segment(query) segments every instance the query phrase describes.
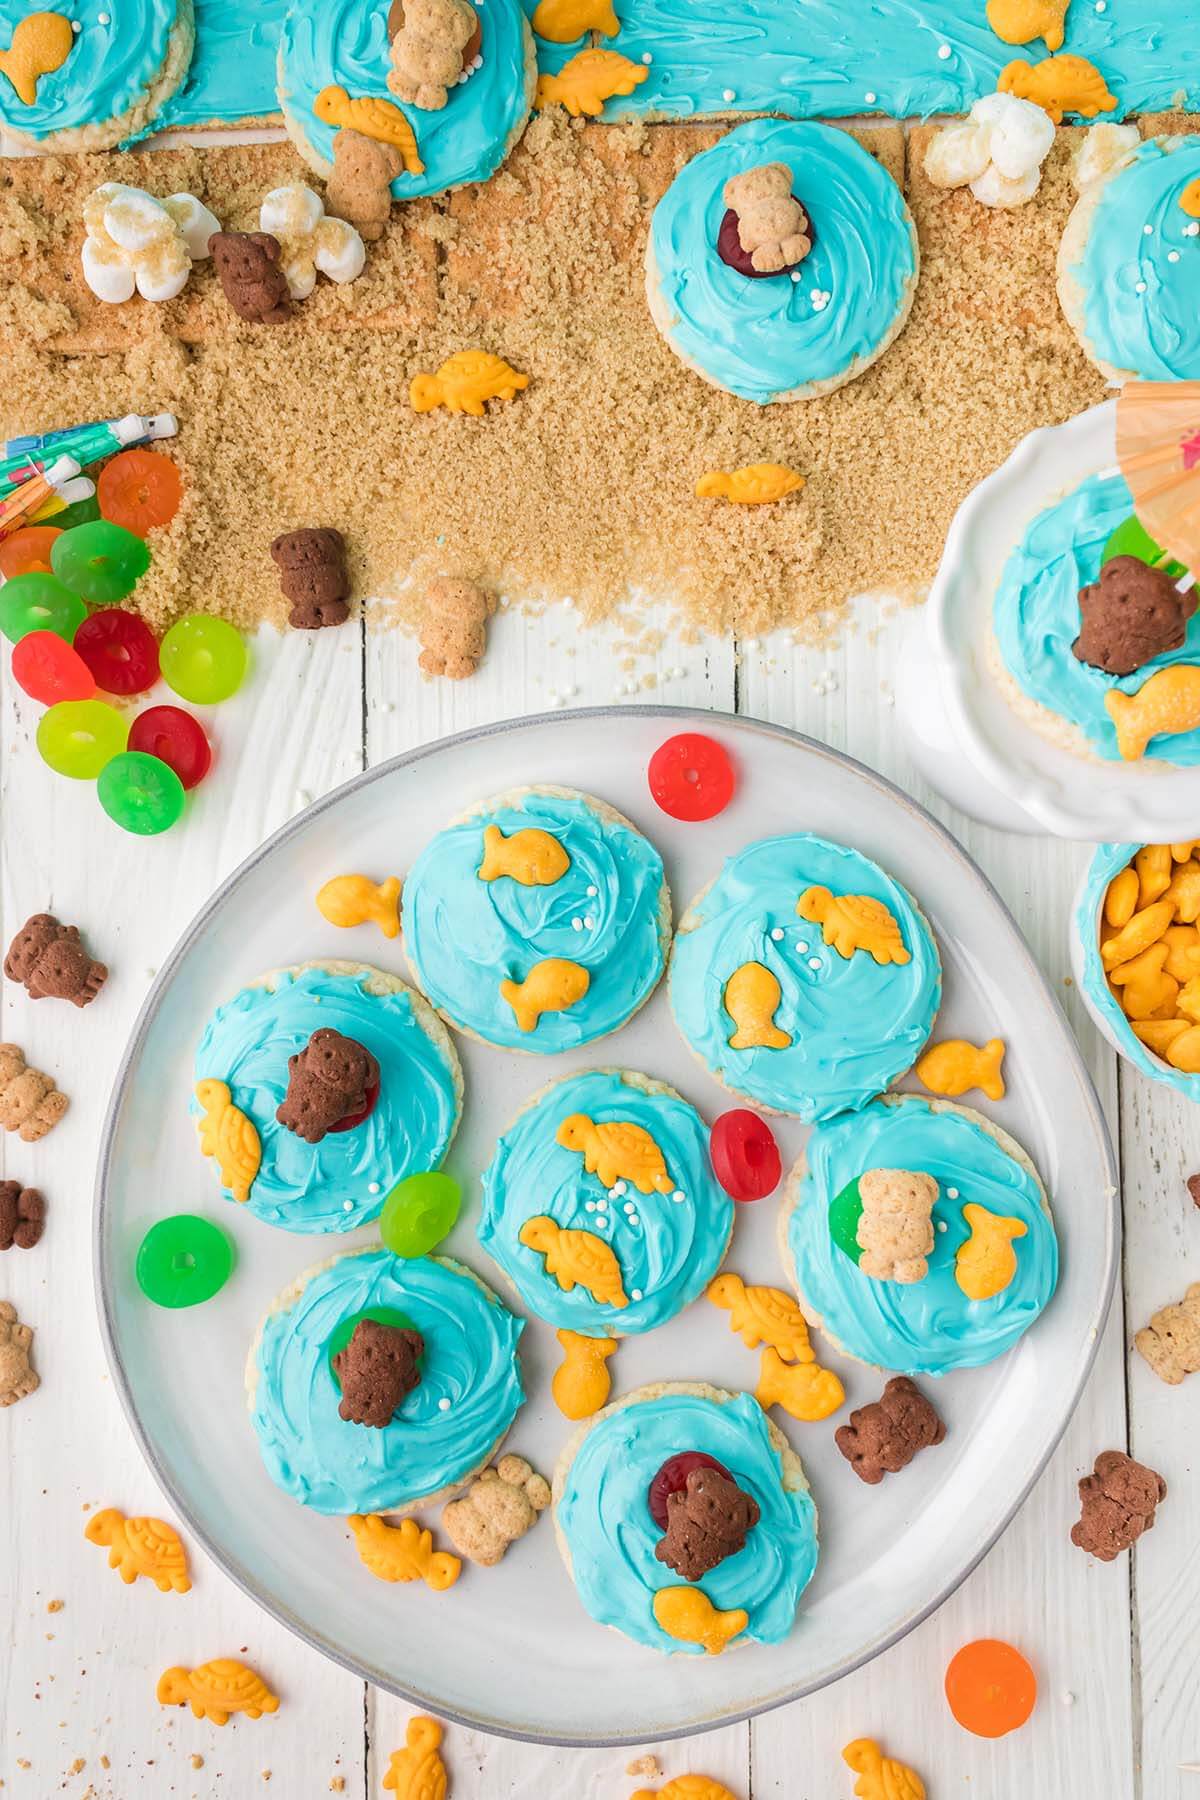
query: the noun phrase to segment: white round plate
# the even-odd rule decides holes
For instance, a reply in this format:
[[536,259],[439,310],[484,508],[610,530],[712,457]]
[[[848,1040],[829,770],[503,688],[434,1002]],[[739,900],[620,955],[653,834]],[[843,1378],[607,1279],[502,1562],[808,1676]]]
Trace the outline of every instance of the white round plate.
[[[927,814],[882,779],[832,750],[779,728],[725,715],[636,706],[537,717],[454,737],[381,766],[321,800],[252,856],[204,907],[160,973],[132,1036],[114,1092],[100,1157],[96,1225],[96,1281],[109,1355],[133,1428],[183,1523],[237,1582],[282,1621],[345,1666],[441,1716],[493,1732],[564,1744],[638,1743],[701,1730],[778,1705],[829,1683],[903,1635],[955,1588],[1007,1524],[1060,1437],[1087,1376],[1113,1288],[1118,1236],[1115,1166],[1098,1102],[1065,1021],[1005,908],[960,846]],[[803,1457],[821,1513],[822,1562],[787,1641],[710,1658],[662,1657],[594,1624],[581,1608],[545,1519],[492,1570],[468,1566],[451,1592],[381,1584],[365,1570],[340,1522],[308,1513],[270,1483],[244,1406],[243,1369],[248,1343],[271,1298],[301,1270],[372,1235],[368,1227],[337,1240],[305,1238],[260,1223],[221,1198],[188,1114],[194,1046],[212,1006],[263,970],[313,957],[355,956],[395,969],[398,953],[372,926],[339,933],[318,915],[312,897],[338,872],[403,873],[433,832],[475,799],[538,780],[578,787],[611,802],[646,831],[664,854],[678,911],[718,870],[724,857],[761,836],[808,829],[848,843],[877,859],[916,894],[942,946],[946,994],[940,1033],[1008,1040],[1009,1096],[988,1111],[1030,1148],[1050,1189],[1065,1252],[1059,1294],[1014,1353],[991,1367],[928,1384],[949,1427],[946,1442],[876,1488],[865,1488],[834,1446],[835,1419],[813,1426],[778,1420]],[[619,1064],[667,1079],[711,1118],[732,1105],[683,1046],[662,988],[628,1028],[577,1056],[533,1058],[462,1041],[468,1105],[448,1166],[465,1184],[467,1202],[448,1247],[504,1291],[475,1238],[479,1179],[498,1133],[530,1093],[571,1068]],[[175,1313],[148,1304],[133,1279],[136,1247],[155,1218],[181,1209],[207,1213],[235,1237],[240,1260],[231,1281],[211,1303]],[[665,1328],[623,1343],[612,1363],[615,1394],[657,1379],[698,1379],[754,1389],[759,1357],[730,1332],[728,1317],[703,1299]],[[741,769],[736,801],[711,823],[679,825],[659,813],[646,790],[646,761],[664,737],[688,728],[708,732],[727,745]],[[570,1430],[550,1400],[549,1379],[561,1355],[550,1327],[533,1320],[522,1341],[528,1400],[509,1442],[548,1475]],[[779,1284],[775,1198],[739,1208],[729,1265],[751,1281]],[[832,1355],[818,1338],[856,1407],[880,1395],[882,1376]],[[802,1148],[804,1127],[774,1120],[787,1162]]]
[[[910,734],[932,746],[937,738],[929,717],[943,708],[952,750],[918,757],[923,771],[936,787],[972,813],[1011,828],[1038,829],[1074,840],[1168,842],[1191,837],[1197,809],[1197,771],[1193,768],[1173,768],[1159,761],[1113,762],[1077,755],[1051,742],[1012,708],[990,671],[988,650],[994,596],[1006,561],[1035,515],[1091,475],[1117,466],[1115,398],[1064,423],[1030,433],[996,472],[973,489],[954,517],[926,608],[926,630],[908,651],[922,665],[923,677],[904,683],[916,698],[906,722]],[[972,774],[979,789],[980,806],[971,802]]]

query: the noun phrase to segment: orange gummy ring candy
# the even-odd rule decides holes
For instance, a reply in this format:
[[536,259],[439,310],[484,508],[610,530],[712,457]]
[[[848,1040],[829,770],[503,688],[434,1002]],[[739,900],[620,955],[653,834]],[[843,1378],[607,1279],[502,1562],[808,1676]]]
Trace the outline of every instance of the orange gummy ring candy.
[[49,525],[34,525],[21,528],[0,541],[0,572],[7,580],[26,573],[51,573],[50,551],[53,542],[61,533],[60,528]]
[[178,510],[182,494],[182,481],[177,465],[170,457],[142,447],[134,447],[118,453],[104,468],[97,481],[97,497],[102,517],[144,538],[150,529],[169,523]]
[[1037,1697],[1037,1678],[1030,1664],[1016,1648],[1001,1640],[985,1639],[966,1644],[952,1657],[945,1674],[945,1692],[952,1715],[963,1728],[981,1737],[997,1738],[1023,1726],[1033,1712]]

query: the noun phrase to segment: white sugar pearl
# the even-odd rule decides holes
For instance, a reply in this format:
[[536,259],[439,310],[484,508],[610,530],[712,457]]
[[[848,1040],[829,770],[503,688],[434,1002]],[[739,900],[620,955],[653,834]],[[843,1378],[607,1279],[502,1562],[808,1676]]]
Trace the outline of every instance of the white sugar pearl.
[[803,941],[798,941],[796,947],[798,953],[802,955],[806,954],[808,950],[808,943]]
[[1144,281],[1138,281],[1135,285],[1135,293],[1144,294],[1147,290],[1147,283]]
[[636,1302],[643,1300],[643,1291],[637,1288],[631,1289],[631,1299]]
[[584,927],[589,930],[594,929],[595,921],[593,915],[584,915],[583,922]]
[[438,1402],[439,1411],[448,1412],[451,1407],[451,1400],[447,1397],[441,1397]]
[[1167,261],[1171,263],[1178,263],[1180,259],[1180,252],[1173,250],[1168,253]]
[[793,269],[791,272],[791,279],[794,283],[798,283],[801,279],[801,272],[797,269]]
[[348,1213],[353,1211],[353,1203],[350,1199],[343,1202],[343,1211]]
[[634,1216],[636,1208],[632,1202],[626,1202],[623,1209],[625,1214],[630,1217]]
[[652,54],[649,52],[644,52],[641,59],[644,65],[649,66],[652,62]]
[[380,1184],[377,1182],[372,1182],[368,1184],[368,1192],[373,1195],[380,1193]]
[[1200,236],[1200,221],[1190,223],[1184,227],[1184,235],[1190,237],[1195,237]]
[[1097,13],[1103,14],[1107,9],[1107,0],[1096,0],[1095,9]]
[[817,972],[821,967],[821,959],[815,956],[809,959],[809,968]]
[[943,1234],[948,1228],[945,1221],[937,1221],[937,1230]]
[[100,13],[98,16],[98,23],[102,26],[107,26],[111,21],[109,13]]
[[583,928],[583,918],[579,916],[574,916],[571,921],[572,929],[580,932]]
[[783,928],[778,927],[774,927],[770,934],[773,941],[778,942],[782,940],[784,936]]
[[939,60],[948,60],[952,55],[952,47],[948,44],[943,44],[939,46],[937,53]]
[[598,888],[594,885],[589,885],[586,891],[587,898],[593,898],[597,896],[598,892]]
[[627,1191],[627,1183],[623,1180],[618,1180],[610,1191],[612,1195],[619,1197],[624,1195]]
[[732,103],[736,98],[736,94],[734,90],[726,88],[723,92],[723,99],[725,103]]
[[1143,226],[1143,235],[1149,237],[1153,235],[1154,228],[1152,224],[1148,223]]
[[592,1201],[585,1201],[585,1211],[593,1214],[596,1210],[596,1203]]
[[685,1202],[686,1196],[682,1190],[675,1190],[672,1195],[672,1201],[677,1204]]
[[629,1222],[632,1227],[638,1227],[640,1224],[640,1216],[634,1211],[629,1211]]
[[868,91],[864,96],[864,102],[868,105],[874,105],[877,100],[877,96],[873,91]]
[[956,1187],[952,1186],[947,1188],[947,1195],[950,1200],[957,1200],[960,1196],[960,1190]]

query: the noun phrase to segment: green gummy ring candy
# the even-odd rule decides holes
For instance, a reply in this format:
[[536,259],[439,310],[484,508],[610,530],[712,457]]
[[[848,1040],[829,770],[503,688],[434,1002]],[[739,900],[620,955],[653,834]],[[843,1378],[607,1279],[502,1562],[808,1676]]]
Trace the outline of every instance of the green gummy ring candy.
[[857,1240],[857,1231],[863,1208],[859,1187],[859,1181],[856,1177],[838,1193],[830,1204],[828,1216],[830,1235],[836,1246],[857,1263],[861,1260],[862,1249]]
[[51,547],[51,565],[55,575],[72,591],[93,606],[110,606],[129,595],[150,566],[150,552],[144,541],[125,529],[101,518],[61,532]]
[[447,1236],[456,1221],[462,1200],[462,1191],[459,1183],[445,1173],[429,1171],[408,1176],[396,1184],[386,1198],[379,1220],[380,1234],[386,1247],[401,1258],[410,1259],[425,1255]]
[[182,698],[199,705],[216,704],[232,696],[242,684],[247,668],[247,650],[241,635],[226,621],[214,615],[191,614],[178,621],[167,632],[159,645],[160,668],[163,679]]
[[145,752],[124,750],[111,759],[100,772],[97,787],[99,801],[106,814],[125,831],[142,836],[156,835],[170,829],[178,820],[184,808],[186,795],[178,775],[162,760]]
[[181,1309],[206,1302],[221,1290],[235,1265],[234,1244],[219,1227],[201,1216],[179,1213],[158,1221],[145,1235],[137,1252],[135,1274],[140,1289],[153,1304],[170,1309]]
[[128,722],[125,716],[107,703],[94,698],[80,701],[62,701],[50,707],[43,715],[37,727],[36,742],[41,759],[56,773],[78,780],[96,780],[110,761],[124,751],[128,736]]
[[367,1308],[345,1318],[340,1322],[329,1339],[327,1353],[331,1372],[335,1384],[340,1392],[341,1384],[337,1371],[333,1366],[333,1358],[345,1349],[359,1323],[368,1320],[399,1330],[416,1330],[411,1319],[401,1311],[389,1307],[378,1306]]

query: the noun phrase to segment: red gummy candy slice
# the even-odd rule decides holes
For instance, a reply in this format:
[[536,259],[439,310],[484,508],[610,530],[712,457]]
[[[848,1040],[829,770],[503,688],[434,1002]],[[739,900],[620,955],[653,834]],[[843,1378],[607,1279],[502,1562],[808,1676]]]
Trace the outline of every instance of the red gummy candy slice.
[[109,693],[125,696],[142,692],[153,686],[159,675],[159,659],[157,639],[139,616],[118,606],[96,610],[78,626],[74,640],[75,647],[90,669],[98,687]]
[[197,720],[182,709],[171,705],[150,707],[135,718],[129,732],[128,747],[157,757],[173,770],[186,790],[194,789],[209,771],[212,758],[211,746]]
[[782,1168],[780,1151],[770,1128],[758,1115],[747,1109],[735,1109],[720,1115],[713,1126],[710,1138],[710,1160],[720,1185],[736,1202],[751,1202],[764,1198],[775,1190],[781,1178]]
[[675,1453],[664,1462],[650,1483],[647,1494],[648,1507],[654,1520],[662,1531],[666,1531],[668,1526],[667,1502],[670,1495],[684,1490],[688,1476],[694,1469],[708,1467],[716,1469],[729,1479],[733,1479],[728,1469],[709,1454],[697,1451]]
[[48,706],[64,701],[86,700],[95,697],[96,684],[90,669],[75,649],[54,631],[38,630],[27,634],[12,648],[12,672],[19,685],[31,697]]
[[702,734],[686,733],[667,740],[651,757],[648,769],[648,781],[651,794],[657,805],[670,817],[686,822],[700,822],[716,816],[729,804],[737,783],[731,758],[718,742]]
[[378,1101],[380,1093],[380,1083],[376,1081],[366,1086],[364,1103],[356,1112],[347,1114],[328,1128],[328,1133],[341,1133],[353,1129],[365,1121],[374,1109]]

